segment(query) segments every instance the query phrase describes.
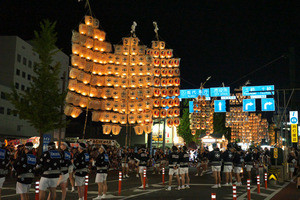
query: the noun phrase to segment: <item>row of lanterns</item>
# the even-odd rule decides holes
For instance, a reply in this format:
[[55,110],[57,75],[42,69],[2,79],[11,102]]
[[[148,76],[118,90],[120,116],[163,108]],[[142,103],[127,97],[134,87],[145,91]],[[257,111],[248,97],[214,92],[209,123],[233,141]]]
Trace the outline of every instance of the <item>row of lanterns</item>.
[[145,111],[144,113],[132,114],[118,113],[114,112],[102,111],[93,111],[92,114],[92,121],[99,122],[97,121],[109,123],[108,122],[124,124],[124,125],[128,123],[131,124],[139,123],[138,124],[152,123],[152,112],[150,111]]

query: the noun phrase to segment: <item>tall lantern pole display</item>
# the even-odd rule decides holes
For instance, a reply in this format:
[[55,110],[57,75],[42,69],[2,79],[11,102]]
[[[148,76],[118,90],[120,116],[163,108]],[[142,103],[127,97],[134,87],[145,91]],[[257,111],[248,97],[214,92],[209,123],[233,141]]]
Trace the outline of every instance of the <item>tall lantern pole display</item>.
[[243,112],[243,108],[242,104],[244,99],[250,98],[242,95],[241,89],[235,89],[236,95],[236,99],[230,100],[230,112],[226,112],[226,121],[225,126],[231,128],[231,141],[234,142],[237,140],[244,143],[249,143],[253,141],[256,144],[260,143],[262,139],[265,139],[268,135],[268,123],[266,119],[263,119],[261,113],[257,114],[255,113]]
[[134,126],[136,134],[150,133],[152,129],[153,87],[153,75],[152,58],[145,53],[146,47],[139,44],[139,40],[135,35],[135,31],[136,23],[132,26],[131,37],[123,38],[123,45],[115,45],[115,53],[110,53],[112,48],[110,43],[105,42],[105,32],[98,29],[99,21],[91,16],[85,16],[85,24],[80,24],[79,28],[79,32],[73,32],[72,41],[72,66],[70,73],[69,90],[66,99],[67,104],[65,108],[65,114],[74,118],[78,117],[85,108],[86,110],[86,117],[83,136],[84,135],[86,126],[88,110],[92,112],[92,121],[104,123],[103,128],[103,133],[117,135],[120,133],[122,125],[126,126],[130,125]]
[[166,45],[164,41],[159,40],[157,23],[153,22],[154,27],[154,31],[156,34],[156,41],[152,41],[152,48],[147,49],[147,55],[150,55],[152,58],[152,63],[154,67],[153,71],[154,75],[154,90],[153,107],[154,105],[153,114],[153,119],[159,119],[159,125],[163,118],[165,120],[168,127],[172,128],[173,133],[174,128],[179,126],[180,122],[179,118],[180,114],[180,101],[178,97],[180,94],[180,71],[179,67],[180,63],[180,58],[173,58],[173,49],[166,49],[165,47]]
[[205,130],[206,134],[207,135],[212,134],[214,130],[213,127],[214,104],[214,100],[208,101],[207,102],[205,96],[199,96],[193,100],[193,108],[194,112],[190,114],[190,126],[191,132],[194,136],[196,134],[196,130]]

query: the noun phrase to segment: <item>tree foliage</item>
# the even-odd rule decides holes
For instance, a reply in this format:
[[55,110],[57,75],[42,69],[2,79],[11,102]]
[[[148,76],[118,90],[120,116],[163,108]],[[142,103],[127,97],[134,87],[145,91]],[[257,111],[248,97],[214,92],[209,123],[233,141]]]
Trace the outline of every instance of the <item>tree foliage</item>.
[[65,93],[61,93],[59,85],[60,81],[59,73],[61,64],[58,62],[54,63],[53,56],[60,51],[55,45],[57,38],[57,34],[55,31],[56,22],[52,23],[47,20],[40,23],[40,31],[34,31],[35,37],[33,41],[33,49],[39,56],[39,62],[34,65],[34,71],[35,73],[30,84],[30,89],[25,91],[17,91],[14,87],[10,95],[10,100],[19,114],[20,118],[29,122],[40,134],[40,145],[42,142],[43,134],[58,128],[65,126],[65,122],[61,120],[63,115],[60,111],[61,106],[63,106],[65,97]]

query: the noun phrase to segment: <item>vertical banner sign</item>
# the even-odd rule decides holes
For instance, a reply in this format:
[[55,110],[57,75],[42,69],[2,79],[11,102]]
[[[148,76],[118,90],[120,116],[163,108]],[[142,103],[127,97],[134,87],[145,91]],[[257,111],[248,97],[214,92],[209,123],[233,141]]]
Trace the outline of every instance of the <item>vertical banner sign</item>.
[[298,124],[298,111],[290,111],[290,123],[293,124]]
[[47,151],[48,149],[48,144],[50,143],[51,139],[51,134],[44,134],[43,137],[43,152]]
[[291,124],[291,139],[292,143],[297,143],[298,141],[298,134],[297,131],[298,133],[298,128],[297,124]]

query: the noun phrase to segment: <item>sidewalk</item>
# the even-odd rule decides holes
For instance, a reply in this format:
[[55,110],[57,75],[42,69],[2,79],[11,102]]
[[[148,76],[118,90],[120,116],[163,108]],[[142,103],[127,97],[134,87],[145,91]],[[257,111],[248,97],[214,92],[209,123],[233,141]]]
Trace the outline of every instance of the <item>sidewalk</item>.
[[270,200],[300,200],[300,189],[297,189],[296,187],[296,183],[291,183],[284,188],[277,194]]

